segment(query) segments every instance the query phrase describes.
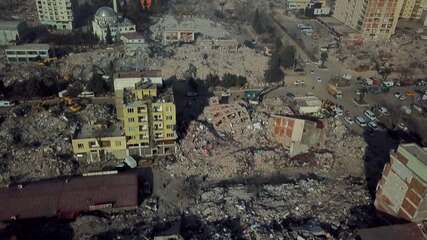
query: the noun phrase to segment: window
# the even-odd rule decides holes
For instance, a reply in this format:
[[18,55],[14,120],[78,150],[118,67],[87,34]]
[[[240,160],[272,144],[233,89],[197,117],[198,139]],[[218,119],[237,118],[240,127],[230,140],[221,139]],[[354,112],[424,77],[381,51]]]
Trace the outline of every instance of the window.
[[134,109],[132,108],[128,108],[127,111],[129,113],[134,113]]
[[168,115],[167,117],[166,115],[166,120],[173,120],[173,116],[172,115]]
[[79,148],[77,149],[83,149],[84,148],[84,144],[80,143],[79,143],[77,147]]
[[122,146],[122,142],[120,141],[115,141],[115,146],[118,147]]
[[132,123],[135,122],[135,118],[128,118],[128,122]]

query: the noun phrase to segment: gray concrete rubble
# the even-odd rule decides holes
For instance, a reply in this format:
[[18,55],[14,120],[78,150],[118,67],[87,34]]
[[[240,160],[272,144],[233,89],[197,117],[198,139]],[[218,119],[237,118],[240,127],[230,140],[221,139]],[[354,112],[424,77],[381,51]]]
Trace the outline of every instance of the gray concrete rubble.
[[82,166],[74,160],[72,152],[71,139],[76,130],[80,124],[99,121],[113,121],[110,107],[102,105],[87,105],[85,109],[79,113],[75,114],[70,114],[65,110],[61,110],[61,103],[57,106],[52,106],[48,111],[43,108],[20,105],[12,109],[5,115],[0,123],[0,158],[1,162],[0,171],[0,185],[6,184],[12,181],[36,180],[37,179],[76,174],[90,170],[93,166]]

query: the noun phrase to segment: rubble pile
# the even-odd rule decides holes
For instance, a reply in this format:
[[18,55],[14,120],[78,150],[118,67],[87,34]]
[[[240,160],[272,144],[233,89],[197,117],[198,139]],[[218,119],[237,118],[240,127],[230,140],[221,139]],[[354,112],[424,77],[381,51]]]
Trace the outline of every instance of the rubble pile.
[[187,205],[179,212],[165,216],[159,213],[163,207],[169,207],[154,199],[147,199],[137,210],[118,213],[107,213],[102,216],[84,216],[72,224],[75,229],[75,237],[82,239],[90,239],[95,235],[118,239],[127,239],[150,238],[161,230],[173,228],[174,233],[178,233],[186,239],[215,239],[219,240],[238,239],[288,239],[293,240],[354,239],[354,231],[359,228],[369,226],[378,221],[370,206],[372,202],[362,180],[355,178],[347,178],[331,179],[319,176],[298,176],[290,177],[280,176],[274,180],[270,179],[243,179],[239,182],[199,182],[199,191],[193,191],[193,195],[189,197]]
[[357,176],[361,176],[364,172],[364,161],[365,149],[367,148],[367,144],[364,140],[363,137],[352,134],[349,131],[343,124],[342,120],[333,119],[329,121],[327,129],[328,129],[325,145],[324,149],[331,150],[329,151],[325,151],[316,155],[316,159],[327,159],[333,156],[334,160],[332,169],[337,173],[347,174]]
[[5,183],[10,182],[10,178],[27,179],[33,179],[50,177],[71,174],[74,170],[74,165],[72,158],[70,139],[71,133],[71,126],[62,119],[46,111],[40,112],[29,112],[23,116],[9,115],[1,125],[0,136],[0,156],[4,156],[2,160],[7,164],[7,171],[2,172],[0,182]]
[[183,45],[175,49],[175,54],[170,57],[162,59],[160,65],[165,78],[175,76],[179,79],[182,79],[188,68],[189,64],[193,64],[197,69],[197,77],[203,79],[210,74],[215,74],[221,77],[226,73],[244,76],[247,78],[249,84],[255,86],[263,85],[262,79],[268,63],[268,58],[260,53],[257,53],[255,49],[251,49],[243,46],[239,48],[237,52],[221,51],[217,49],[208,48],[204,47],[200,41],[197,41],[193,44]]

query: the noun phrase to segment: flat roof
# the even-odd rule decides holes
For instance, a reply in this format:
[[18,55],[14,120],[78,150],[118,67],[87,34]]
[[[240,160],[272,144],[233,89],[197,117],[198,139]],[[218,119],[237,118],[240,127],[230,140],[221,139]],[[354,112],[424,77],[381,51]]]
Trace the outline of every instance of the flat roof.
[[162,71],[160,70],[141,70],[143,71],[138,71],[120,72],[115,74],[114,76],[115,80],[117,78],[134,78],[141,77],[139,78],[148,77],[161,77],[162,75]]
[[410,143],[408,144],[403,144],[399,145],[397,152],[401,154],[401,155],[409,161],[406,164],[407,168],[411,170],[413,172],[425,182],[427,182],[427,150],[414,143]]
[[18,25],[22,23],[24,21],[16,20],[0,20],[0,29],[17,30]]
[[358,234],[361,240],[419,240],[425,240],[427,239],[421,229],[417,224],[413,223],[407,224],[401,224],[371,228],[358,230]]
[[11,46],[6,49],[8,50],[48,50],[50,49],[50,45],[48,44],[23,44],[21,45]]
[[110,124],[107,126],[103,126],[95,124],[94,125],[86,124],[81,127],[79,132],[76,137],[76,139],[98,138],[101,137],[118,137],[123,136],[122,131],[122,123],[120,122],[117,122]]
[[60,216],[71,217],[80,212],[85,211],[90,211],[91,207],[98,206],[105,204],[111,204],[113,208],[135,207],[138,206],[138,175],[130,173],[115,174],[95,176],[78,176],[45,180],[29,183],[25,183],[20,185],[15,185],[0,189],[0,221],[9,220],[13,217],[20,219]]
[[141,33],[137,32],[131,32],[129,33],[122,33],[121,36],[126,38],[129,39],[144,39],[144,37]]
[[297,103],[298,105],[305,106],[321,106],[322,104],[321,100],[318,97],[314,96],[303,96],[301,97],[295,97],[294,99]]

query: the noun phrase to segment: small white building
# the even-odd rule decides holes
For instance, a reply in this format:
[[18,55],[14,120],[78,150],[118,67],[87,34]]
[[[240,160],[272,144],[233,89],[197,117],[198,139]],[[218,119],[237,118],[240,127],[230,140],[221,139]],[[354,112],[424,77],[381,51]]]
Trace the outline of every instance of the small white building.
[[96,13],[92,22],[93,33],[102,41],[105,41],[106,39],[108,28],[110,29],[111,34],[113,42],[120,39],[120,35],[126,33],[131,33],[136,32],[136,25],[132,21],[127,18],[118,15],[112,8],[104,6],[98,9]]
[[0,21],[0,46],[15,44],[16,40],[20,38],[20,36],[25,29],[26,27],[26,23],[22,21]]
[[303,115],[308,114],[315,113],[320,111],[322,107],[322,102],[318,97],[314,96],[304,96],[300,97],[295,97],[294,100],[296,104],[296,109],[299,114]]
[[130,55],[134,55],[138,49],[142,49],[141,50],[145,47],[145,41],[143,35],[137,32],[133,32],[131,33],[127,33],[121,34],[120,39],[124,44],[126,53]]
[[157,85],[162,85],[163,83],[162,73],[161,70],[146,70],[142,71],[122,72],[121,72],[114,75],[114,91],[122,91],[126,88],[135,88],[136,85],[140,83],[144,83],[148,82]]
[[49,58],[50,56],[50,46],[47,44],[25,44],[21,45],[8,47],[5,51],[8,63],[27,63]]

